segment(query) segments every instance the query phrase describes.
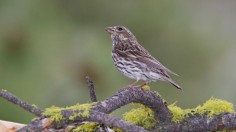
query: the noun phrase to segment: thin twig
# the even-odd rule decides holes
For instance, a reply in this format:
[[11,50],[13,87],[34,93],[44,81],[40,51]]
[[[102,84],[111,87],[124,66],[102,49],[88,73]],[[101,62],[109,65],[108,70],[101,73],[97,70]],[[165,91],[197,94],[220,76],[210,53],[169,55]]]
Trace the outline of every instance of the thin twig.
[[86,76],[87,81],[90,95],[90,98],[92,102],[97,102],[97,99],[94,88],[94,84],[92,80],[89,76]]
[[35,115],[40,117],[41,115],[42,117],[42,113],[43,111],[35,106],[28,104],[28,103],[21,100],[16,96],[10,93],[5,90],[0,90],[0,97],[1,97],[9,101],[10,102],[15,104],[19,106],[27,111],[28,111],[34,114]]

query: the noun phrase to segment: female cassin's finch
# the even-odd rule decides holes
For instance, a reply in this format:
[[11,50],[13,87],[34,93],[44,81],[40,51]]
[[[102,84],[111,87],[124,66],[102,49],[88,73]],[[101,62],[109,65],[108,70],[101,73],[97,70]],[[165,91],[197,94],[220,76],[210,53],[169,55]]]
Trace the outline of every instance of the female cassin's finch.
[[122,26],[115,26],[111,27],[107,27],[105,30],[111,35],[112,43],[112,58],[117,69],[124,75],[132,79],[137,80],[128,86],[130,87],[134,85],[140,80],[144,80],[146,82],[143,84],[147,84],[152,81],[156,81],[158,80],[162,81],[166,81],[170,83],[174,86],[179,89],[181,89],[181,87],[171,79],[168,73],[170,73],[176,75],[178,74],[176,74],[164,66],[156,59],[144,48],[138,43],[135,37],[126,27]]

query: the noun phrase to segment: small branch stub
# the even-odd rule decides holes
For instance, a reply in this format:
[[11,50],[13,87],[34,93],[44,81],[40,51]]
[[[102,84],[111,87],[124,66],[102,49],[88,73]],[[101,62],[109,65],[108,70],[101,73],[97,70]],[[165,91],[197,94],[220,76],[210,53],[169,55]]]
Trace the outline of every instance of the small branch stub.
[[87,81],[90,95],[90,98],[92,102],[97,102],[97,99],[94,88],[94,84],[92,80],[89,76],[86,76]]

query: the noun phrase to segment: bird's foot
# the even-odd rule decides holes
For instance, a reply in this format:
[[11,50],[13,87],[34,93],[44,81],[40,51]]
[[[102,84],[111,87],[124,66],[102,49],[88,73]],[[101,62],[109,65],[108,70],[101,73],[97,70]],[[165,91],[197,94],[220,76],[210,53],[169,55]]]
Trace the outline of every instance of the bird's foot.
[[150,90],[150,88],[148,84],[146,83],[142,84],[138,87],[146,90]]

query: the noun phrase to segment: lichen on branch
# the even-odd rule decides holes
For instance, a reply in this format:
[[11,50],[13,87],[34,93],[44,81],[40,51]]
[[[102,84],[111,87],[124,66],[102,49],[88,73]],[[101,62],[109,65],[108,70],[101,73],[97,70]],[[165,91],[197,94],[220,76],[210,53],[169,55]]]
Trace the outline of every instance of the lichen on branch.
[[95,104],[97,103],[83,104],[79,104],[78,102],[78,104],[71,106],[63,108],[64,107],[59,108],[61,107],[51,106],[50,108],[46,108],[44,112],[43,111],[43,115],[50,118],[51,120],[56,122],[59,121],[63,120],[64,116],[63,118],[62,112],[68,110],[80,111],[75,114],[70,116],[69,119],[70,120],[74,120],[75,118],[82,117],[89,117],[90,110],[94,104]]
[[[149,87],[145,86],[145,89],[135,87],[122,89],[118,92],[104,101],[84,104],[75,104],[77,105],[62,108],[54,106],[47,108],[43,111],[36,107],[22,101],[14,95],[4,90],[0,90],[0,96],[9,101],[18,105],[23,106],[22,108],[26,108],[24,104],[27,104],[31,109],[27,110],[31,112],[35,110],[40,112],[35,114],[41,118],[36,119],[23,128],[19,130],[19,132],[30,131],[56,131],[67,130],[71,131],[82,130],[98,130],[105,126],[118,131],[140,131],[144,132],[148,130],[153,131],[208,131],[231,130],[236,130],[236,114],[234,110],[233,104],[224,100],[218,99],[212,97],[202,105],[200,105],[195,108],[183,109],[179,107],[174,103],[168,106],[161,96],[156,92],[150,91]],[[130,103],[137,103],[140,107],[127,112],[123,115],[123,119],[110,115],[110,113],[119,108]],[[90,94],[94,96],[96,94]]]

